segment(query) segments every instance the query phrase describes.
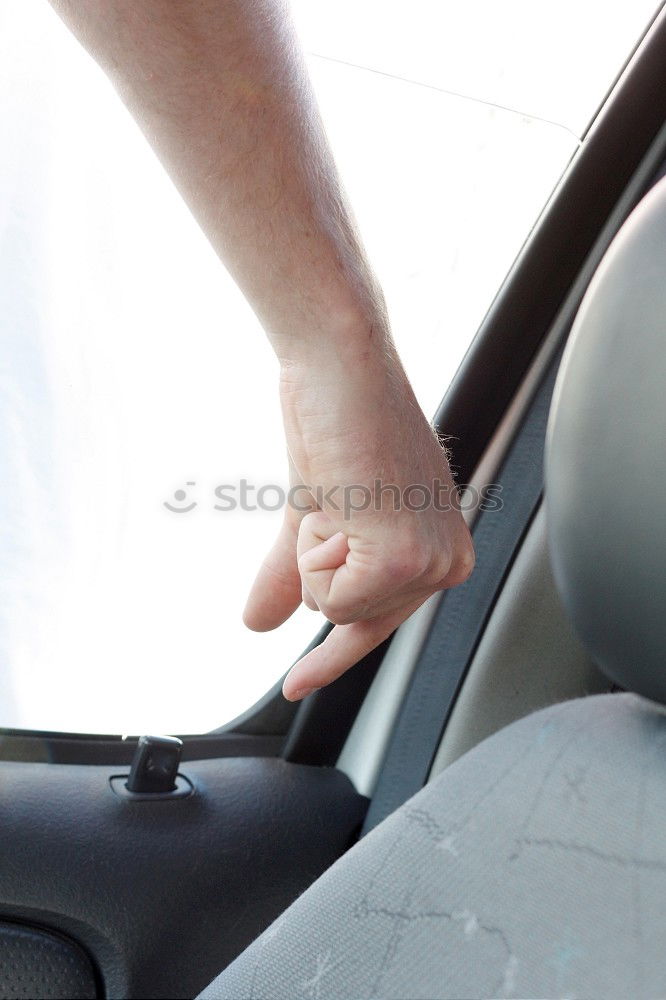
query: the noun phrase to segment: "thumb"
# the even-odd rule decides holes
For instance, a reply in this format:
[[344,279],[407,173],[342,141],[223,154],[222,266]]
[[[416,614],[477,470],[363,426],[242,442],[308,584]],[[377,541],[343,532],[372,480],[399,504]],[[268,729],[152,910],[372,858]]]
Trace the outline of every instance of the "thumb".
[[267,631],[277,627],[287,620],[301,603],[301,580],[298,568],[296,550],[298,526],[286,517],[279,534],[273,546],[264,560],[251,589],[243,614],[243,620],[247,627],[255,631]]

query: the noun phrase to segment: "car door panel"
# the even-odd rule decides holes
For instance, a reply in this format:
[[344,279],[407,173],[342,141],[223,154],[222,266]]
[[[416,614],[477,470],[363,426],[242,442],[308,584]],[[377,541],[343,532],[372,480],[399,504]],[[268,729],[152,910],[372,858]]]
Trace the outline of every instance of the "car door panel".
[[[193,792],[185,798],[134,801],[114,793],[110,778],[128,772],[121,767],[5,762],[0,765],[0,840],[5,846],[0,855],[0,917],[64,933],[95,957],[107,997],[190,997],[195,995],[302,891],[346,849],[356,837],[368,803],[336,769],[292,764],[275,757],[188,761],[181,769]],[[0,993],[7,997],[8,984],[0,982]]]

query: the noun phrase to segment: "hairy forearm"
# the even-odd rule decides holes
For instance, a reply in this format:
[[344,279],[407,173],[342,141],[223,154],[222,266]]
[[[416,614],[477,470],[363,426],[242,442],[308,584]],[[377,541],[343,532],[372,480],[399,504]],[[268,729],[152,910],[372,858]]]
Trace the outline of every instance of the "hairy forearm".
[[295,666],[285,683],[287,697],[298,698],[336,678],[381,642],[435,591],[462,582],[473,568],[473,553],[469,533],[454,503],[445,508],[361,507],[348,517],[326,498],[342,484],[376,495],[379,478],[399,492],[443,482],[455,493],[444,455],[416,402],[391,343],[382,296],[366,260],[345,200],[298,47],[283,0],[51,0],[55,8],[109,75],[213,244],[260,318],[281,362],[280,392],[292,482],[311,490],[312,512],[287,507],[282,528],[257,577],[245,610],[245,623],[258,631],[278,627],[303,600],[337,624],[326,640]]
[[370,333],[383,350],[389,337],[381,293],[367,263],[347,207],[284,0],[50,0],[59,14],[104,68],[161,159],[219,255],[254,308],[282,361],[306,361],[340,349],[360,357]]

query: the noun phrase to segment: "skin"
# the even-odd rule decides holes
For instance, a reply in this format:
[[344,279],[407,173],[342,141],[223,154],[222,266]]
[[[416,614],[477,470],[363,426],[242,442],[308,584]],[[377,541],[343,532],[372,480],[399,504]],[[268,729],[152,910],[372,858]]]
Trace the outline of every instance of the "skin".
[[453,486],[446,456],[417,403],[392,341],[383,295],[368,262],[340,182],[288,12],[282,0],[51,0],[53,7],[108,74],[221,258],[259,317],[280,363],[280,393],[292,484],[311,487],[298,493],[298,510],[288,505],[279,537],[260,568],[243,614],[247,626],[260,632],[278,627],[302,601],[336,624],[325,642],[297,663],[284,681],[284,695],[293,701],[334,680],[385,639],[434,592],[464,582],[475,564],[471,538],[457,509],[398,510],[391,494],[347,515],[324,499],[318,508],[316,487],[325,495],[332,487],[359,484],[374,492],[376,479],[404,490],[412,484]]

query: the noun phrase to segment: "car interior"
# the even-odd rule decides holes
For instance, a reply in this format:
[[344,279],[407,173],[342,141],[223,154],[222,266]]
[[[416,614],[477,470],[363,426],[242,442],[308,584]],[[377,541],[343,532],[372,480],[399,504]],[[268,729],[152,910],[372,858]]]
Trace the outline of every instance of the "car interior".
[[497,483],[502,501],[471,514],[477,568],[465,585],[434,596],[382,646],[334,683],[294,705],[283,700],[280,683],[234,722],[205,735],[139,738],[1,730],[0,739],[0,996],[8,998],[143,998],[192,997],[268,1000],[475,997],[653,997],[666,995],[665,876],[666,617],[663,608],[666,549],[654,508],[666,483],[663,422],[666,208],[666,13],[660,11],[623,69],[501,288],[441,405],[435,423],[450,438],[457,480],[472,491]]

